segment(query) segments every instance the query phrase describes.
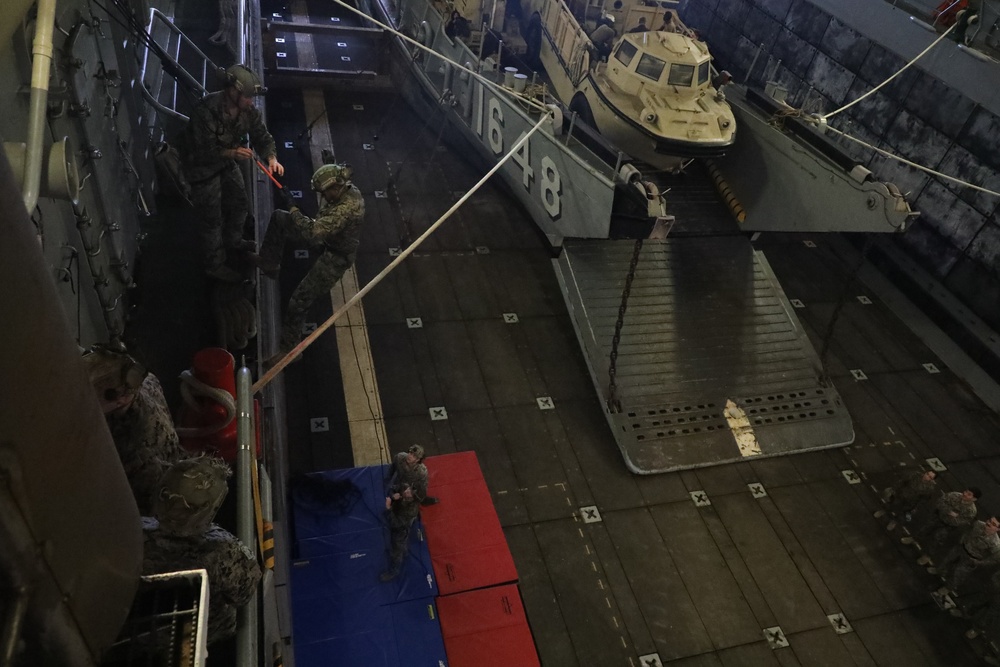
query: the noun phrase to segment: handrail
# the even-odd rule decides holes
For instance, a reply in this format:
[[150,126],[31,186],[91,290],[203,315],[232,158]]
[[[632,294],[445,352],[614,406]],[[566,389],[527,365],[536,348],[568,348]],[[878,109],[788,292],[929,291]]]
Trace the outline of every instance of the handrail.
[[[236,463],[237,519],[237,538],[248,548],[256,553],[256,525],[252,486],[252,466],[256,465],[254,425],[253,396],[251,392],[252,379],[250,369],[243,364],[237,372],[236,384],[237,414],[237,439],[238,447]],[[250,600],[240,609],[237,630],[237,666],[257,666],[259,651],[258,609],[258,586]]]
[[[212,60],[165,15],[156,8],[151,8],[150,33],[152,33],[152,24],[154,19],[159,18],[162,23],[184,43],[188,45],[203,61],[203,81],[199,83],[188,71],[181,67],[175,58],[170,58],[171,65],[176,66],[176,73],[195,88],[202,94],[206,93],[207,72],[205,66],[210,63],[214,70],[219,69]],[[180,45],[178,45],[178,54],[179,56]]]
[[[187,123],[189,117],[159,101],[145,85],[149,62],[150,50],[154,52],[163,69],[175,79],[171,103],[176,106],[178,77],[201,97],[207,94],[208,69],[214,71],[219,68],[202,50],[175,25],[171,19],[156,8],[151,8],[147,31],[159,49],[147,48],[144,54],[140,74],[140,83],[141,93],[148,103],[157,111]],[[179,64],[181,45],[187,45],[201,60],[201,82]],[[175,56],[168,53],[165,47],[156,42],[153,36],[156,23],[162,24],[169,32],[178,37],[178,41]]]

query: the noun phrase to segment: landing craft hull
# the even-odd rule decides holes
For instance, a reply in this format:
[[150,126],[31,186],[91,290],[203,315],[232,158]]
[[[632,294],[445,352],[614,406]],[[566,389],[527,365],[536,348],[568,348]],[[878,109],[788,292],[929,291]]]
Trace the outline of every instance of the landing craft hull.
[[749,101],[744,87],[728,86],[727,95],[736,112],[741,132],[741,140],[718,163],[733,194],[747,214],[740,224],[745,231],[772,232],[903,232],[913,213],[895,185],[878,181],[864,168],[853,169],[858,163],[845,153],[841,155],[836,144],[819,132],[804,130],[805,137],[774,128],[771,115]]
[[[561,245],[563,238],[608,238],[610,231],[615,190],[613,168],[579,146],[568,149],[558,121],[555,130],[550,122],[529,138],[525,145],[497,174],[527,211],[553,246]],[[394,79],[409,103],[424,114],[441,114],[471,150],[470,155],[485,168],[492,168],[541,118],[538,112],[530,113],[511,96],[491,89],[484,83],[451,68],[440,58],[424,53],[414,59],[415,46],[396,38],[391,59]],[[404,0],[391,4],[372,0],[361,7],[378,20],[397,27],[402,26],[425,33],[425,44],[450,60],[461,63],[476,62],[476,57],[464,43],[450,41],[443,32],[441,16],[427,0]]]

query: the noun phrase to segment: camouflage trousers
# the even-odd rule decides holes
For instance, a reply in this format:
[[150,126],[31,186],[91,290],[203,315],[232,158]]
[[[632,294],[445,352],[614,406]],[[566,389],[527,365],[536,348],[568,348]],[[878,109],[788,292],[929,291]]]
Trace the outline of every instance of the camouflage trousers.
[[191,184],[191,202],[200,217],[199,232],[201,237],[204,262],[207,268],[214,268],[226,263],[226,248],[234,248],[238,246],[243,237],[243,229],[249,213],[249,204],[244,185],[243,175],[237,164],[234,162],[218,174],[206,180]]
[[[355,261],[356,254],[344,255],[326,249],[322,246],[313,246],[313,252],[319,252],[317,259],[306,275],[295,289],[288,303],[283,320],[280,348],[286,352],[294,347],[302,338],[302,329],[310,307],[320,298],[326,296]],[[272,216],[261,249],[261,257],[268,261],[279,264],[286,240],[294,235],[308,240],[312,234],[311,225],[297,223],[296,218],[285,211],[277,210]]]
[[939,572],[944,579],[950,590],[958,592],[958,587],[962,585],[969,575],[975,571],[981,562],[970,555],[963,544],[959,543],[951,549],[938,568]]
[[391,534],[390,541],[390,554],[389,573],[396,574],[401,570],[403,562],[408,552],[409,546],[410,525],[403,526],[392,526],[390,529]]

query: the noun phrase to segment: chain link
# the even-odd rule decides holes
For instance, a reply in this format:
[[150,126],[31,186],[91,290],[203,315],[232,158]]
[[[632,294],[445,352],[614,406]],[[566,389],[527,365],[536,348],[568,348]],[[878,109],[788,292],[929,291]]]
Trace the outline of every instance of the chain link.
[[618,316],[612,341],[612,348],[610,354],[609,377],[609,388],[608,409],[615,414],[621,412],[621,407],[616,379],[616,369],[620,339],[631,290],[643,243],[643,239],[636,239],[634,249],[622,294]]

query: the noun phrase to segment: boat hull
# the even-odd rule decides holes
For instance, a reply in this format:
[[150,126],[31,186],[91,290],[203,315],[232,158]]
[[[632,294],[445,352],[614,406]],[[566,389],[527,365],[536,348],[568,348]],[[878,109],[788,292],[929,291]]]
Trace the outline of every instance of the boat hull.
[[[561,120],[546,123],[499,171],[498,175],[514,197],[526,210],[552,245],[559,246],[564,238],[608,238],[610,231],[615,191],[614,168],[577,145],[567,148]],[[529,112],[513,95],[492,87],[453,67],[440,58],[423,52],[413,58],[415,47],[396,37],[391,60],[392,75],[406,100],[423,114],[441,114],[456,132],[450,133],[470,149],[467,154],[485,169],[492,168],[541,118],[539,111]],[[428,46],[450,60],[461,63],[475,62],[475,55],[460,41],[453,42],[444,35],[438,10],[424,0],[404,0],[398,3],[398,15],[392,16],[380,2],[372,2],[369,10],[375,18],[395,26],[411,27],[420,26]]]

